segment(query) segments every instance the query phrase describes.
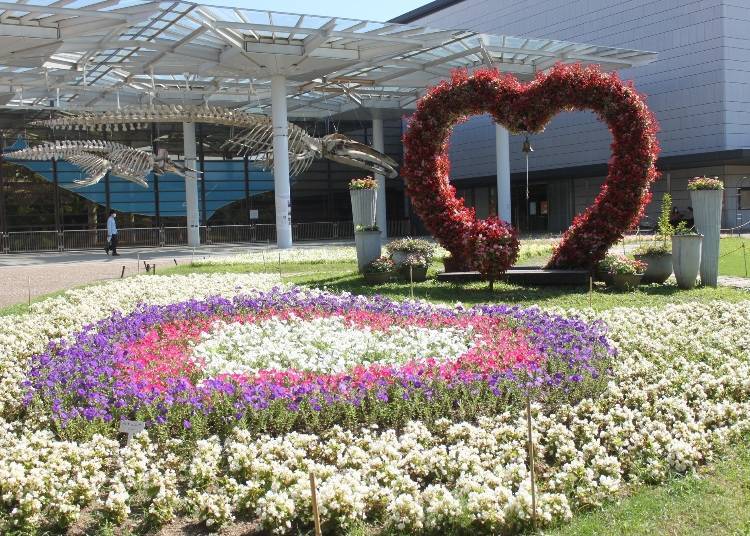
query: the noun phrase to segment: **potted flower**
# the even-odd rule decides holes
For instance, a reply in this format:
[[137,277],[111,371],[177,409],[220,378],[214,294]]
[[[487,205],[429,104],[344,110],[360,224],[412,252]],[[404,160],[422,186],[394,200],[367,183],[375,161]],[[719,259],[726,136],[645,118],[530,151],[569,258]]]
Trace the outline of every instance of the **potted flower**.
[[355,228],[355,245],[359,270],[362,271],[367,264],[381,256],[381,233],[379,228],[375,225],[366,226],[358,225]]
[[703,235],[701,251],[700,269],[701,283],[705,285],[717,286],[718,278],[718,269],[722,200],[724,187],[723,182],[716,177],[712,178],[704,177],[696,177],[688,182],[688,188],[692,202],[695,226],[696,232]]
[[377,193],[377,181],[372,177],[365,177],[363,178],[354,179],[349,182],[349,187],[353,216],[353,222],[355,226],[371,227],[375,225],[376,219]]
[[672,273],[672,264],[671,239],[674,229],[670,222],[671,206],[672,202],[670,194],[666,193],[663,197],[660,215],[657,226],[657,232],[652,243],[640,247],[636,250],[634,258],[643,262],[647,265],[642,280],[645,283],[664,283]]
[[411,253],[406,256],[404,261],[398,265],[402,275],[407,281],[410,280],[414,282],[422,282],[427,279],[428,261],[424,255],[417,253]]
[[644,263],[645,269],[643,275],[642,282],[663,284],[670,276],[673,270],[671,244],[656,241],[640,246],[634,253],[634,258]]
[[604,282],[607,286],[611,286],[613,282],[612,274],[610,270],[612,264],[618,256],[612,255],[607,255],[605,258],[597,263],[595,271],[595,280]]
[[696,279],[700,269],[701,263],[701,249],[703,236],[699,234],[693,229],[689,229],[685,222],[680,222],[675,228],[672,238],[673,267],[678,286],[683,289],[690,289],[694,287],[696,283]]
[[609,267],[609,271],[612,276],[613,286],[620,290],[631,290],[637,287],[640,283],[646,267],[644,262],[624,256],[618,256],[611,260]]
[[390,280],[396,268],[395,263],[388,257],[382,256],[373,260],[364,266],[363,273],[366,281],[371,284],[379,284],[384,283]]
[[386,249],[396,264],[401,265],[406,262],[406,258],[410,255],[418,255],[424,258],[428,266],[431,261],[435,250],[435,246],[427,240],[408,237],[395,240],[386,245]]

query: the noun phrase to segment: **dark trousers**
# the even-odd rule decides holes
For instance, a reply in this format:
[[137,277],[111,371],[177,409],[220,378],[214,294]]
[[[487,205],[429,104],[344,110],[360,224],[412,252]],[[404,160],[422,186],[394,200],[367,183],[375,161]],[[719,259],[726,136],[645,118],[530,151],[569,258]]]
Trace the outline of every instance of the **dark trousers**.
[[107,250],[111,252],[113,255],[117,254],[116,247],[117,249],[118,240],[118,236],[119,235],[116,234],[112,235],[110,240],[107,245]]

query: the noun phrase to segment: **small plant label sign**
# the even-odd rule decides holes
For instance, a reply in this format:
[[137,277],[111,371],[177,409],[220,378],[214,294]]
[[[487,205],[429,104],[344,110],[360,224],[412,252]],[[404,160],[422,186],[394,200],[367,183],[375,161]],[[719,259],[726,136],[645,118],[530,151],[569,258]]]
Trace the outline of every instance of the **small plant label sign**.
[[120,421],[119,432],[127,434],[127,443],[129,444],[133,436],[137,435],[139,433],[145,429],[145,421],[122,420]]

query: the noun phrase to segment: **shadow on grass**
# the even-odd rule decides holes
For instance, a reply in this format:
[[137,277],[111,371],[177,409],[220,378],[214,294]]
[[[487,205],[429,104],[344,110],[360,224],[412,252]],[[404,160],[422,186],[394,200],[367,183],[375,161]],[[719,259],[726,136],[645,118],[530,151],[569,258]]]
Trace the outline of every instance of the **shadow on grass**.
[[[486,282],[478,282],[459,284],[441,282],[431,279],[423,282],[414,284],[413,294],[415,298],[448,303],[459,301],[465,304],[492,303],[509,303],[551,305],[566,307],[586,307],[590,304],[594,309],[604,309],[619,306],[643,306],[690,301],[704,301],[718,299],[737,301],[748,298],[747,293],[725,288],[701,288],[685,291],[673,285],[652,285],[639,287],[638,291],[620,291],[598,284],[590,297],[588,286],[524,287],[496,282],[494,291],[490,291]],[[307,273],[288,278],[288,282],[327,289],[333,291],[367,295],[381,295],[394,299],[405,299],[411,296],[410,284],[401,280],[379,285],[368,285],[361,276],[353,271],[334,273]]]

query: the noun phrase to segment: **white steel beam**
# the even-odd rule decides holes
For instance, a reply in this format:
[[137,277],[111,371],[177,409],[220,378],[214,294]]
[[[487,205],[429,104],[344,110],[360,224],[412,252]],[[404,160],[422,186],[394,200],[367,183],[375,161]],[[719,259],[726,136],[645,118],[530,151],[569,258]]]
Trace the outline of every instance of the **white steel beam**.
[[4,23],[0,23],[0,36],[16,37],[23,38],[28,38],[59,39],[59,30],[53,27],[49,27],[25,25]]
[[28,4],[22,4],[7,2],[0,2],[0,8],[9,11],[26,13],[28,14],[37,13],[41,15],[54,14],[66,15],[72,17],[89,17],[127,22],[129,15],[120,14],[110,11],[102,11],[48,6]]

